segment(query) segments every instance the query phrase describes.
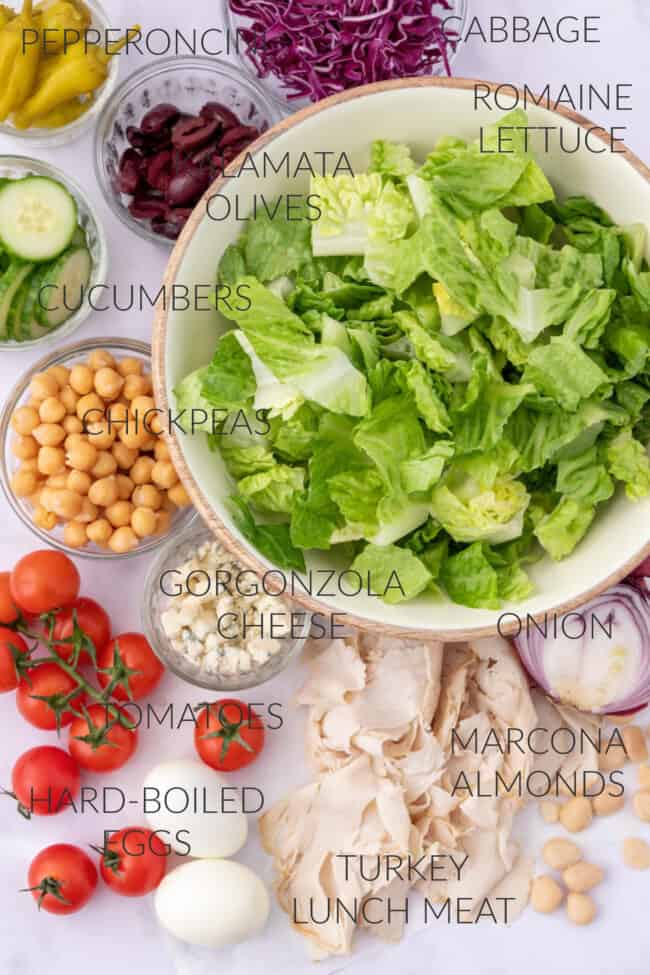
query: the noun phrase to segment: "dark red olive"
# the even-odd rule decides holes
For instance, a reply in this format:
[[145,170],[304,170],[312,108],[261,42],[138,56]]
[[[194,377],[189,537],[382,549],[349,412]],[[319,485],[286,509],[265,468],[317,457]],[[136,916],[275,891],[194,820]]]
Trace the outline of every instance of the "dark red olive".
[[151,228],[153,232],[168,239],[175,240],[179,235],[182,229],[182,224],[178,224],[166,221],[164,217],[155,217],[151,222]]
[[135,196],[128,209],[132,216],[137,219],[151,219],[165,215],[167,207],[165,201],[162,197],[157,197],[151,194],[143,193]]
[[200,111],[200,115],[205,119],[220,121],[225,129],[240,125],[240,120],[232,111],[222,104],[215,102],[209,102],[204,104]]
[[163,150],[159,150],[154,156],[150,158],[146,172],[146,180],[151,188],[165,192],[167,189],[172,176],[171,164],[172,160],[172,152],[167,149]]
[[215,151],[213,144],[209,144],[198,150],[191,155],[191,159],[194,164],[201,166],[209,163]]
[[210,176],[207,170],[188,164],[182,172],[178,173],[172,177],[166,192],[167,203],[175,207],[196,202],[209,186]]
[[164,128],[168,128],[176,122],[179,117],[180,113],[176,106],[166,103],[162,103],[155,106],[145,114],[140,123],[140,127],[142,132],[147,135],[160,133]]
[[233,145],[240,142],[245,143],[249,143],[259,136],[259,132],[255,127],[238,125],[240,126],[231,128],[224,134],[220,140],[220,146],[223,150],[228,146]]
[[120,160],[119,166],[118,183],[119,191],[126,194],[133,195],[136,191],[140,183],[142,159],[138,153],[133,147],[125,151]]
[[193,118],[182,120],[176,123],[172,130],[172,141],[173,145],[188,151],[200,148],[212,139],[221,127],[219,121],[214,120],[208,121],[198,116]]
[[127,140],[135,149],[143,149],[149,144],[146,137],[137,126],[127,126],[126,133]]

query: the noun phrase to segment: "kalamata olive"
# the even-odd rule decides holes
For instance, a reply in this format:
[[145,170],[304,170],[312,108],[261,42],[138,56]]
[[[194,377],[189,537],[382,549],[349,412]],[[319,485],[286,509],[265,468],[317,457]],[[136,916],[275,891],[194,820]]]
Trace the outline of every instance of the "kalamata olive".
[[154,233],[172,240],[177,239],[182,229],[182,224],[179,224],[166,221],[164,217],[157,217],[151,220],[151,228]]
[[150,158],[146,172],[146,179],[151,188],[164,192],[166,191],[172,176],[171,165],[172,153],[169,149],[159,150],[154,156]]
[[151,219],[165,215],[167,207],[165,201],[162,197],[156,197],[152,194],[137,194],[129,205],[128,209],[132,216],[137,219]]
[[200,109],[200,114],[203,118],[211,120],[217,120],[222,122],[224,129],[240,125],[240,120],[232,111],[220,103],[214,102],[208,102]]
[[147,144],[147,138],[137,126],[127,126],[126,133],[127,140],[130,144],[132,146],[137,149],[144,149]]
[[135,149],[131,148],[125,151],[120,160],[119,166],[118,183],[119,191],[126,194],[133,195],[136,191],[140,182],[141,172],[141,158]]
[[210,176],[207,170],[188,164],[182,172],[178,173],[172,177],[166,192],[167,202],[173,207],[196,202],[205,191],[210,183]]
[[191,155],[192,164],[193,163],[200,166],[209,163],[215,151],[214,144],[209,144],[198,150]]
[[177,107],[168,103],[162,103],[155,106],[145,114],[140,123],[141,131],[146,134],[156,134],[165,128],[171,127],[176,122],[179,117],[180,113]]
[[174,146],[190,151],[201,147],[210,141],[221,127],[218,120],[207,121],[199,116],[177,122],[172,131],[172,142]]
[[260,132],[254,127],[241,125],[228,129],[220,140],[220,147],[224,149],[229,146],[239,142],[250,142],[257,138]]

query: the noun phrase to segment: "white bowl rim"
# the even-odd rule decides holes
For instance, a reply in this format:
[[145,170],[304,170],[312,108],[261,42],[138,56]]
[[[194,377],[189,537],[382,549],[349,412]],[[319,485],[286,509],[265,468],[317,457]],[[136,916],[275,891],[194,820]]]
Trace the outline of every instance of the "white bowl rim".
[[[486,85],[493,93],[500,83],[471,78],[416,77],[375,83],[347,90],[308,106],[282,120],[264,133],[229,164],[235,172],[247,153],[253,154],[303,121],[341,103],[394,90],[413,88],[434,88],[472,90],[476,84]],[[197,511],[221,543],[248,568],[261,575],[269,570],[252,548],[242,544],[233,535],[207,499],[194,477],[185,459],[176,435],[172,433],[168,442],[173,463]],[[362,630],[406,638],[459,642],[495,636],[512,636],[521,628],[520,620],[500,623],[499,617],[492,625],[473,626],[463,629],[408,627],[346,612],[346,624]],[[596,583],[574,597],[529,614],[530,619],[542,623],[551,615],[558,616],[576,610],[607,589],[619,582],[650,555],[650,540],[641,546],[636,554]],[[210,186],[191,214],[172,251],[163,279],[164,293],[174,283],[194,234],[204,217],[208,199],[228,182],[229,175],[221,175]],[[156,405],[165,410],[170,408],[167,392],[165,364],[168,312],[159,298],[156,309],[152,337],[152,370]],[[550,113],[564,117],[608,144],[609,137],[605,129],[582,115],[561,105]],[[325,599],[317,599],[302,593],[294,593],[291,598],[313,613],[341,612]],[[650,184],[650,168],[621,141],[617,140],[617,153]],[[524,97],[523,90],[516,88],[520,98]]]

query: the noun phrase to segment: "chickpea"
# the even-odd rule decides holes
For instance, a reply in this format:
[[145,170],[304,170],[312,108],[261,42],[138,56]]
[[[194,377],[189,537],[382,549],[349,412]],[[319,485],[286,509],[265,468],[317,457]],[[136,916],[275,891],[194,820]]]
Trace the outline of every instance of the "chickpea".
[[126,376],[122,392],[126,400],[131,401],[137,397],[147,395],[150,390],[150,387],[145,377],[137,374],[131,374]]
[[19,466],[20,470],[28,471],[29,470],[38,473],[38,458],[28,458],[30,459],[23,460]]
[[126,526],[130,524],[132,514],[134,509],[132,504],[128,501],[124,500],[117,500],[115,503],[106,508],[104,514],[115,528]]
[[95,373],[94,382],[94,387],[97,393],[106,401],[111,401],[117,399],[121,392],[125,381],[123,377],[111,367],[102,367]]
[[56,381],[58,385],[61,389],[69,383],[70,370],[66,367],[62,365],[56,365],[47,370],[46,375],[52,376]]
[[131,478],[136,485],[142,485],[151,482],[151,473],[154,466],[154,460],[146,456],[139,456],[131,468],[129,472]]
[[11,428],[18,434],[22,436],[29,436],[32,432],[39,424],[40,420],[38,411],[31,407],[27,406],[21,406],[13,414],[11,420]]
[[93,392],[80,397],[76,406],[76,413],[78,417],[84,424],[86,428],[91,424],[98,423],[104,418],[105,412],[104,403],[96,393]]
[[556,880],[549,875],[541,875],[534,878],[531,888],[531,893],[530,897],[531,905],[535,911],[546,914],[551,913],[559,907],[563,899],[563,892]]
[[66,459],[67,465],[75,470],[82,471],[88,471],[92,469],[97,462],[98,452],[93,443],[81,439],[72,444],[66,452]]
[[66,472],[62,471],[56,474],[46,477],[45,485],[49,488],[57,489],[58,490],[67,488],[67,477]]
[[646,870],[650,869],[650,845],[642,839],[630,837],[625,839],[623,846],[623,859],[626,865],[632,869],[641,870]]
[[599,867],[584,861],[582,861],[564,870],[562,876],[565,886],[571,891],[577,893],[586,893],[602,882],[604,875],[603,870]]
[[74,391],[83,397],[91,392],[93,388],[93,372],[87,365],[81,364],[76,364],[71,368],[69,379],[69,384]]
[[169,489],[174,487],[178,483],[179,479],[175,469],[172,463],[168,461],[164,461],[155,463],[151,471],[151,479],[154,484],[163,489]]
[[113,504],[118,500],[118,490],[115,476],[106,476],[95,481],[91,486],[88,493],[88,497],[92,503],[101,507],[108,507]]
[[66,414],[65,407],[57,397],[49,397],[40,404],[39,411],[40,420],[47,424],[57,424],[61,422]]
[[578,846],[571,841],[560,837],[556,837],[546,842],[542,851],[542,856],[546,864],[553,869],[559,870],[563,870],[573,865],[582,859],[581,852]]
[[138,453],[136,450],[130,449],[121,441],[113,444],[112,453],[117,463],[118,467],[124,470],[130,470],[137,461]]
[[68,414],[74,414],[80,397],[70,386],[66,386],[61,391],[59,395],[59,399],[63,404]]
[[613,814],[624,808],[625,802],[625,797],[624,793],[617,795],[611,792],[609,786],[605,791],[598,796],[595,796],[592,801],[593,812],[598,816],[605,816]]
[[170,501],[176,506],[182,508],[187,507],[191,504],[191,500],[183,484],[179,482],[169,489],[167,495]]
[[591,824],[593,811],[590,800],[583,796],[576,796],[563,805],[560,810],[559,817],[560,823],[570,832],[579,832],[585,829]]
[[57,516],[52,512],[48,511],[40,505],[37,505],[32,514],[32,522],[38,527],[47,531],[50,531],[54,529],[57,523]]
[[169,492],[166,492],[163,499],[162,509],[170,514],[170,517],[177,509],[177,507],[169,496]]
[[75,433],[81,434],[83,430],[83,425],[80,419],[73,415],[66,415],[63,420],[62,424],[63,428],[67,435]]
[[87,524],[86,531],[88,539],[101,546],[106,546],[113,532],[112,527],[106,518],[102,518]]
[[74,520],[85,524],[93,523],[98,517],[98,508],[90,501],[88,497],[83,497],[81,509],[79,513]]
[[40,473],[47,476],[56,474],[65,469],[65,452],[61,447],[43,446],[39,451],[37,464]]
[[131,528],[127,526],[123,526],[116,529],[113,533],[108,543],[108,547],[117,554],[125,553],[136,547],[138,543],[137,537]]
[[638,818],[644,822],[650,823],[650,791],[645,791],[641,790],[634,795],[633,802],[633,809]]
[[33,494],[38,489],[38,478],[35,472],[33,471],[19,469],[11,479],[11,489],[16,497],[27,497]]
[[159,462],[170,460],[170,454],[168,446],[163,440],[159,438],[156,443],[154,449],[154,454],[156,461],[161,461]]
[[30,394],[33,398],[39,401],[43,401],[49,397],[53,397],[57,395],[59,391],[59,385],[54,377],[45,373],[37,373],[32,377],[29,388]]
[[132,399],[131,403],[130,410],[133,415],[143,418],[146,413],[156,408],[155,403],[152,397],[145,395],[140,395]]
[[538,803],[540,814],[546,823],[553,824],[557,823],[559,820],[559,804],[550,800],[543,800]]
[[89,439],[98,450],[107,450],[111,448],[115,441],[116,435],[116,430],[112,428],[108,420],[104,418],[99,421],[87,424],[86,428]]
[[99,451],[96,462],[91,471],[92,476],[97,479],[105,478],[115,474],[117,470],[117,462],[111,453],[106,451]]
[[70,520],[80,513],[82,505],[82,500],[81,496],[65,488],[59,489],[50,487],[44,489],[41,496],[41,502],[43,507],[48,511],[52,512],[62,519]]
[[67,436],[65,440],[63,445],[65,450],[68,451],[76,445],[80,443],[86,443],[87,440],[84,434],[78,433],[72,433]]
[[42,400],[36,398],[32,396],[27,401],[26,405],[32,409],[36,410],[37,413],[39,408]]
[[88,357],[87,364],[91,369],[96,371],[106,367],[113,368],[116,366],[116,362],[113,356],[108,350],[102,349],[92,350]]
[[67,488],[83,496],[87,495],[92,483],[92,478],[87,472],[77,469],[73,469],[68,473],[66,483]]
[[136,507],[146,507],[155,510],[159,509],[162,504],[162,496],[159,490],[151,484],[139,485],[135,488],[132,496],[132,500]]
[[107,416],[110,420],[111,425],[121,425],[128,420],[129,410],[127,404],[120,401],[113,403],[111,403],[107,410]]
[[37,456],[39,449],[39,443],[31,436],[20,436],[12,440],[11,448],[13,455],[22,460],[26,460]]
[[142,361],[133,357],[126,357],[117,363],[117,369],[121,376],[126,377],[130,375],[140,375],[142,372],[143,365]]
[[156,533],[157,523],[156,513],[152,509],[144,507],[138,507],[133,510],[131,521],[131,526],[138,537],[146,537]]
[[119,500],[129,500],[132,494],[135,485],[131,478],[124,474],[117,474],[116,479],[118,488]]
[[155,535],[164,535],[169,531],[171,519],[171,514],[167,511],[156,511],[156,528]]
[[635,725],[630,725],[623,730],[622,736],[626,752],[629,759],[634,763],[645,762],[648,758],[648,747],[642,729]]
[[56,446],[60,444],[65,440],[66,436],[65,430],[59,424],[53,423],[41,423],[33,432],[34,439],[42,446]]
[[140,447],[141,452],[152,453],[157,439],[153,434],[148,435],[142,443]]
[[577,925],[586,925],[592,922],[596,916],[597,910],[596,906],[592,898],[587,894],[570,892],[567,898],[567,916],[571,922]]
[[88,540],[86,526],[78,521],[70,521],[65,524],[63,531],[63,541],[68,545],[74,548],[80,548],[86,545]]
[[151,395],[153,391],[153,385],[152,378],[151,374],[145,374],[142,376],[143,382],[143,395]]
[[128,425],[121,427],[118,435],[120,440],[127,448],[135,450],[142,449],[148,438],[148,434],[143,425],[130,415]]

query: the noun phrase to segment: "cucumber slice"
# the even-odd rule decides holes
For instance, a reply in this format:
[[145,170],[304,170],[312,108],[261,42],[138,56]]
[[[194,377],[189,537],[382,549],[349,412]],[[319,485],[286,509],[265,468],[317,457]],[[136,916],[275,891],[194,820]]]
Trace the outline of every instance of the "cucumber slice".
[[9,313],[16,294],[33,269],[33,264],[13,262],[0,278],[0,340],[7,340],[9,336]]
[[9,310],[7,321],[7,337],[17,341],[22,341],[21,323],[22,319],[22,311],[29,289],[29,279],[25,279],[20,286],[14,297]]
[[36,310],[38,322],[45,327],[50,329],[58,327],[72,315],[81,305],[90,276],[92,264],[90,254],[86,248],[69,249],[50,265],[42,280],[41,289],[46,289],[42,294]]
[[45,276],[51,268],[51,264],[37,265],[27,283],[28,287],[27,295],[22,308],[20,327],[20,333],[23,340],[27,340],[39,337],[50,330],[40,324],[38,320],[38,313],[40,308],[41,294],[41,287]]
[[6,249],[17,258],[33,262],[52,261],[68,247],[77,226],[77,209],[75,201],[61,184],[46,177],[29,176],[22,179],[14,180],[0,187],[0,237]]
[[72,236],[70,243],[70,247],[83,247],[88,249],[88,245],[86,235],[81,226],[77,225]]

